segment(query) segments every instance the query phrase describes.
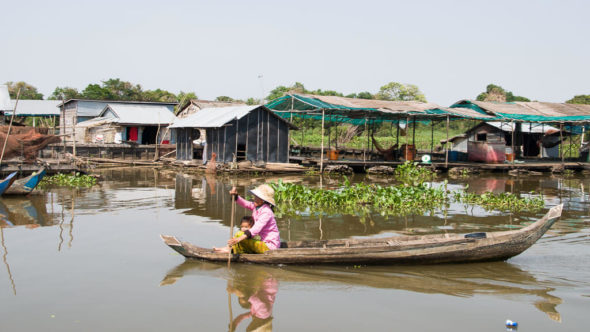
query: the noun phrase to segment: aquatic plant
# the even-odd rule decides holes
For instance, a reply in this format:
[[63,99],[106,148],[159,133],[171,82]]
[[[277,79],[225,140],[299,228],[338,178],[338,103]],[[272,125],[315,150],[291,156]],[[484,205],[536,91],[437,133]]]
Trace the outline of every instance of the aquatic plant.
[[92,187],[97,183],[97,179],[95,177],[83,174],[77,172],[74,174],[65,174],[61,173],[51,176],[45,176],[39,185],[42,187],[54,186],[77,187]]
[[511,193],[504,193],[496,194],[489,192],[481,194],[470,193],[462,191],[454,192],[454,200],[461,203],[480,206],[488,211],[497,210],[501,211],[518,212],[526,211],[531,212],[535,212],[540,210],[544,207],[545,203],[542,196],[536,197],[519,197]]
[[429,168],[423,167],[419,167],[417,162],[406,161],[405,163],[397,166],[394,173],[397,180],[403,183],[408,186],[419,186],[425,182],[434,180],[436,177],[436,173]]
[[376,184],[368,184],[362,183],[352,184],[346,177],[345,181],[333,190],[318,188],[312,188],[302,185],[279,181],[270,184],[275,191],[275,199],[277,203],[275,211],[278,217],[285,215],[322,214],[343,214],[365,216],[378,211],[382,216],[400,216],[430,212],[447,207],[452,202],[456,202],[471,205],[478,205],[489,211],[496,210],[508,212],[537,211],[544,207],[544,201],[542,197],[521,197],[508,193],[497,194],[487,193],[481,195],[459,191],[448,191],[446,180],[442,186],[435,188],[427,183],[411,186],[405,184],[394,186],[383,186]]
[[301,185],[279,181],[271,184],[275,192],[275,199],[277,203],[277,213],[291,215],[303,213],[323,214],[321,213],[334,214],[364,215],[378,208],[382,215],[405,215],[432,211],[443,206],[447,201],[446,188],[434,188],[424,183],[417,186],[383,186],[376,184],[366,184],[362,183],[352,184],[346,177],[344,182],[337,190],[329,190],[318,188],[311,188]]

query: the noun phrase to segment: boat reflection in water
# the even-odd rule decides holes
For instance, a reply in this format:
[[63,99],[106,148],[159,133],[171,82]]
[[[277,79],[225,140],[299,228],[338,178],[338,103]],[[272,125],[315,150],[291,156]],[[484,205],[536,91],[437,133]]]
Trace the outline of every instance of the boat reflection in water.
[[271,313],[279,284],[296,283],[328,283],[408,291],[427,294],[440,294],[466,298],[478,295],[497,296],[507,299],[518,297],[532,298],[530,303],[543,312],[552,320],[561,322],[561,316],[556,307],[562,303],[562,299],[551,294],[555,289],[551,283],[537,280],[533,275],[512,264],[505,262],[482,263],[451,265],[401,266],[365,266],[361,269],[351,269],[345,266],[330,266],[309,268],[302,266],[283,266],[279,267],[248,264],[232,264],[230,271],[225,264],[191,260],[187,260],[167,273],[160,285],[169,285],[186,276],[209,276],[228,279],[228,291],[237,295],[243,308],[250,308],[250,313],[244,313],[244,317],[252,317],[252,324],[268,319],[265,315],[255,316],[253,312]]
[[234,331],[244,321],[250,320],[245,331],[272,331],[273,307],[278,291],[279,283],[274,274],[276,270],[267,268],[263,268],[240,264],[233,265],[231,270],[227,270],[227,265],[193,261],[186,261],[170,271],[161,282],[160,286],[170,285],[175,283],[179,279],[186,275],[204,273],[219,274],[220,277],[228,279],[226,290],[229,296],[234,295],[237,297],[239,305],[246,311],[233,318],[231,311],[231,298],[230,301],[230,315],[229,330]]

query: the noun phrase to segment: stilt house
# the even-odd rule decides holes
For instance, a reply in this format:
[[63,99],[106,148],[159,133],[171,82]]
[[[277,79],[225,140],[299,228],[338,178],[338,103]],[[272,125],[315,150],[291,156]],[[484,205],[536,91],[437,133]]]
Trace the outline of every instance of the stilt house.
[[176,121],[170,128],[176,130],[177,144],[177,160],[193,160],[193,141],[199,138],[198,129],[205,129],[207,139],[203,156],[203,160],[210,160],[214,152],[217,156],[217,161],[226,162],[249,160],[255,163],[262,162],[277,162],[284,163],[288,162],[289,136],[289,130],[294,127],[291,123],[278,116],[264,106],[255,105],[251,106],[239,106],[212,108],[204,108],[193,114]]

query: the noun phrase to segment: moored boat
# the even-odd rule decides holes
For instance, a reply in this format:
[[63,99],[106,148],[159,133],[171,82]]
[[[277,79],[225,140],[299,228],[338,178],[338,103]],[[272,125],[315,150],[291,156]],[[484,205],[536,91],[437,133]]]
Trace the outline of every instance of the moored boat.
[[13,184],[2,194],[6,195],[24,195],[28,194],[33,191],[43,178],[45,176],[46,170],[45,168],[41,168],[39,171],[35,172],[29,176],[24,178],[15,180]]
[[[281,242],[281,248],[261,254],[231,254],[231,261],[267,264],[422,264],[459,263],[504,260],[522,253],[536,242],[561,216],[563,205],[559,205],[550,209],[544,217],[521,229],[512,231],[486,232],[463,234],[442,234],[419,236],[399,236],[386,238],[303,241]],[[211,249],[199,247],[187,242],[181,242],[175,236],[160,235],[167,245],[185,257],[213,261],[227,261],[229,254],[216,252]]]
[[4,193],[14,182],[16,180],[16,176],[17,172],[13,172],[10,174],[4,179],[0,181],[0,195]]

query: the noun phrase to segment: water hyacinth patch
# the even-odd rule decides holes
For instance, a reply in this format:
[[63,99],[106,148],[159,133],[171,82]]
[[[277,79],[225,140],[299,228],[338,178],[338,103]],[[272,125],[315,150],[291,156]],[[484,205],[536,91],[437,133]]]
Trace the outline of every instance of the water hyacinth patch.
[[38,184],[42,187],[57,186],[68,187],[84,187],[88,188],[93,186],[97,183],[97,179],[92,176],[82,174],[78,173],[72,174],[66,174],[60,173],[52,176],[44,177],[40,184]]
[[416,213],[422,213],[435,210],[442,207],[447,202],[446,186],[441,188],[433,188],[424,183],[417,186],[385,186],[359,183],[352,185],[347,179],[337,190],[328,190],[317,188],[311,188],[301,185],[285,183],[280,180],[276,183],[271,184],[275,192],[275,199],[277,203],[277,215],[295,215],[301,213],[364,215],[376,209],[380,210],[382,215],[406,215]]
[[318,214],[343,214],[365,216],[377,212],[383,216],[401,216],[422,214],[446,208],[452,203],[461,203],[467,205],[479,205],[488,211],[495,210],[506,212],[535,212],[541,210],[544,206],[544,201],[542,197],[521,197],[508,193],[495,194],[491,193],[478,194],[468,193],[463,190],[455,191],[448,191],[446,180],[440,187],[434,187],[429,183],[437,176],[434,172],[427,168],[418,167],[418,163],[406,162],[395,169],[396,178],[401,184],[394,186],[383,186],[376,184],[367,184],[363,183],[351,184],[347,177],[336,190],[330,190],[319,188],[311,188],[301,185],[279,181],[270,184],[275,191],[276,209],[277,216],[287,215]]

